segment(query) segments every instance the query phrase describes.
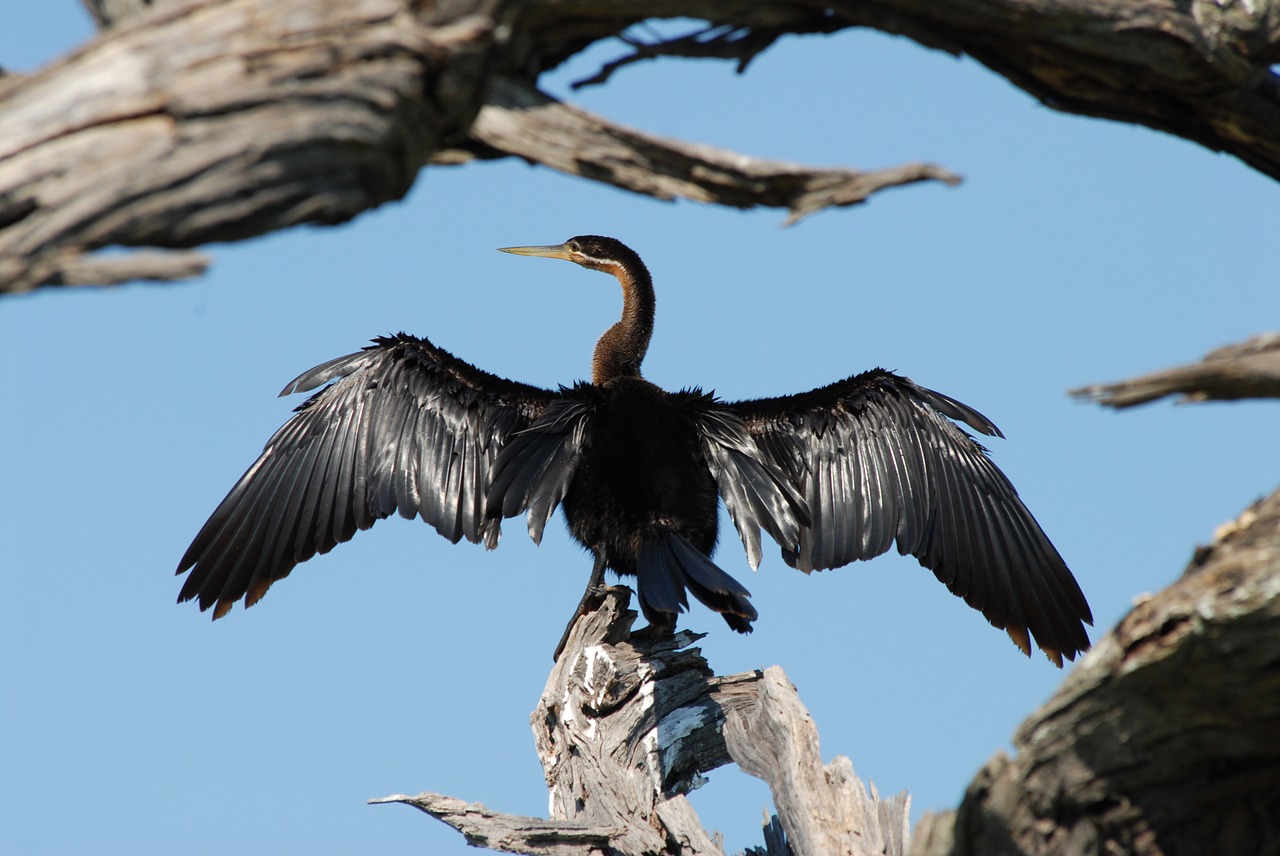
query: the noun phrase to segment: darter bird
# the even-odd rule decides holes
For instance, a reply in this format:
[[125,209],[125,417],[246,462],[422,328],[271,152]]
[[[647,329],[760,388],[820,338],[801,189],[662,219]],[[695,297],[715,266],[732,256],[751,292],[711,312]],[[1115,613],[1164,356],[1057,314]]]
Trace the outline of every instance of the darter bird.
[[535,543],[559,506],[572,536],[595,556],[591,578],[578,615],[603,587],[605,569],[635,580],[644,617],[658,630],[673,628],[691,593],[738,632],[749,632],[758,616],[746,588],[714,563],[719,502],[723,500],[753,569],[761,563],[761,529],[780,545],[784,562],[803,571],[836,568],[896,549],[912,556],[1029,654],[1031,638],[1057,666],[1087,649],[1091,611],[1069,568],[985,449],[955,423],[985,435],[1002,436],[994,423],[964,403],[878,368],[805,393],[729,403],[696,389],[667,393],[640,374],[654,324],[655,296],[650,275],[638,254],[614,238],[580,235],[560,245],[503,248],[505,253],[567,260],[615,276],[624,294],[621,319],[602,335],[594,350],[591,381],[551,391],[488,374],[422,339],[401,333],[310,369],[287,385],[281,395],[323,388],[300,405],[205,523],[177,567],[188,574],[178,596],[221,618],[241,597],[251,606],[296,566],[393,514],[421,518],[448,539],[497,546],[502,520],[523,514]]

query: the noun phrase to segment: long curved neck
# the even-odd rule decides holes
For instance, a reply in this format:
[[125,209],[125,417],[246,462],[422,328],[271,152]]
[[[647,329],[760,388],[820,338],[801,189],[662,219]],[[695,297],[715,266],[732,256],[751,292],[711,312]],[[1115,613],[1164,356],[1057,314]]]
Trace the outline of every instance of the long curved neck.
[[592,365],[592,383],[602,385],[620,377],[630,376],[639,377],[641,364],[646,353],[652,334],[656,302],[651,277],[637,255],[621,263],[611,263],[605,270],[616,277],[621,285],[623,294],[623,316],[601,336],[595,348]]

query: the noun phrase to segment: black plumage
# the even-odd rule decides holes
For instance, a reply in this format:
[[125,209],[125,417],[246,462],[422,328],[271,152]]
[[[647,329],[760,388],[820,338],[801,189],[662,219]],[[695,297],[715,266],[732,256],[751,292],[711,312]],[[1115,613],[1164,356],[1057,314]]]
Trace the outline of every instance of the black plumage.
[[659,627],[672,627],[690,592],[738,631],[749,632],[757,614],[744,587],[714,563],[718,503],[723,500],[754,569],[762,559],[761,529],[781,546],[784,562],[807,573],[881,555],[895,543],[1029,653],[1031,637],[1056,665],[1088,648],[1089,606],[1063,560],[984,449],[955,424],[1000,437],[997,427],[974,409],[887,371],[872,370],[804,394],[726,403],[696,390],[666,393],[639,374],[654,322],[654,296],[649,273],[636,253],[610,237],[580,236],[558,246],[506,248],[516,254],[566,259],[617,276],[625,296],[622,318],[601,337],[594,354],[592,380],[552,391],[506,380],[473,367],[424,340],[404,334],[377,339],[364,350],[317,366],[288,384],[281,395],[324,387],[298,408],[206,522],[179,564],[178,573],[189,572],[179,596],[223,616],[241,597],[250,606],[297,565],[392,514],[421,518],[454,543],[461,539],[496,547],[502,519],[524,514],[535,543],[557,507],[562,507],[572,535],[596,556],[589,596],[606,569],[637,578],[638,600],[648,620]]

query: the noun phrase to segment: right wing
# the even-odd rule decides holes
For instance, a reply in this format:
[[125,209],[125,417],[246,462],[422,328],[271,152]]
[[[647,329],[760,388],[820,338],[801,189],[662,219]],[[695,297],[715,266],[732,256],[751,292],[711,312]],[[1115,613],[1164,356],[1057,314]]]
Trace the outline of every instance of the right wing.
[[[883,554],[896,542],[898,553],[913,555],[943,583],[996,626],[1006,630],[1021,650],[1029,655],[1031,637],[1057,666],[1090,646],[1084,623],[1092,623],[1091,611],[1073,575],[1006,477],[989,458],[985,449],[954,423],[959,421],[984,434],[1001,436],[995,425],[971,407],[891,373],[875,369],[816,390],[778,398],[720,404],[740,421],[757,445],[759,459],[789,474],[807,509],[807,520],[792,513],[772,516],[789,537],[777,538],[787,563],[803,571],[834,568]],[[722,488],[722,494],[737,522],[743,504]],[[799,539],[790,537],[793,518],[800,523]],[[768,523],[767,513],[754,515]],[[786,513],[794,504],[778,506]]]

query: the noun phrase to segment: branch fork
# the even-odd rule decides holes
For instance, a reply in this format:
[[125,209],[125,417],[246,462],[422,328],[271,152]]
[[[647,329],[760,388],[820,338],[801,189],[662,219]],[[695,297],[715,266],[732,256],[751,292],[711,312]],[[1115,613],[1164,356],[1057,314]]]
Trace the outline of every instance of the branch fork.
[[629,609],[630,590],[616,586],[608,590],[599,608],[576,621],[530,721],[550,793],[550,820],[509,815],[439,794],[397,795],[373,801],[411,804],[457,829],[471,842],[505,852],[570,856],[578,854],[724,854],[717,837],[704,830],[685,795],[708,781],[702,774],[732,761],[770,784],[780,817],[766,820],[767,854],[905,854],[909,800],[905,792],[885,802],[861,784],[844,757],[824,767],[820,760],[816,727],[780,667],[717,678],[693,644],[700,636],[689,631],[643,640],[629,632],[637,614]]

